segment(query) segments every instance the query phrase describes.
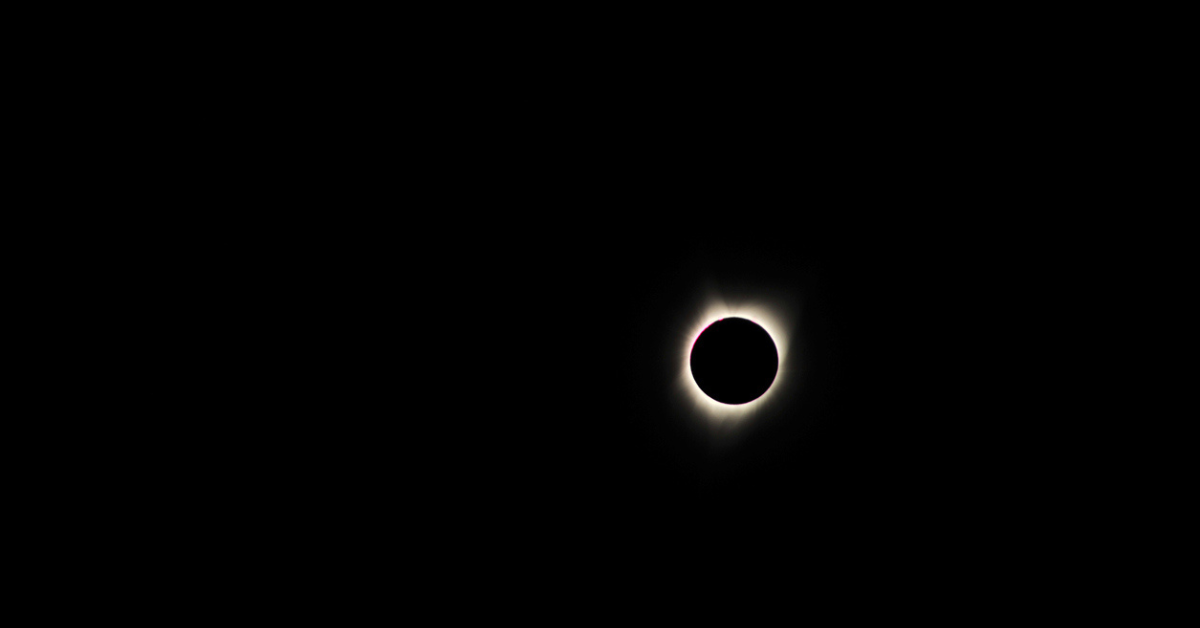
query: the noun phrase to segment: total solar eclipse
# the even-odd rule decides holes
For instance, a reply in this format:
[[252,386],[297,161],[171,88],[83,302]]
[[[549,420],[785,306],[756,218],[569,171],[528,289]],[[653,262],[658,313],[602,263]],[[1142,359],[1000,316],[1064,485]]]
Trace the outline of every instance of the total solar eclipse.
[[762,396],[772,386],[778,370],[779,358],[775,343],[765,329],[753,322],[742,318],[723,318],[708,326],[695,341],[690,356],[691,373],[698,387],[709,397],[723,404],[736,405],[748,403]]

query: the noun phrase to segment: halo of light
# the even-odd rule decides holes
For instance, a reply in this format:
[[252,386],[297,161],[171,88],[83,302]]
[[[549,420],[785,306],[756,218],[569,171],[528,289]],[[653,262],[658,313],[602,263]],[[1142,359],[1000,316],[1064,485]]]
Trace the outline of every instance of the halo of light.
[[[718,299],[711,299],[699,312],[688,327],[680,362],[680,370],[677,385],[696,413],[719,425],[742,422],[770,408],[779,398],[783,389],[796,371],[796,361],[791,352],[792,344],[789,331],[795,326],[785,313],[791,308],[767,306],[764,302],[734,304]],[[764,328],[775,344],[779,358],[779,367],[771,387],[761,396],[744,404],[732,405],[719,402],[706,395],[695,381],[691,371],[690,358],[692,349],[701,334],[712,324],[725,318],[744,318]]]

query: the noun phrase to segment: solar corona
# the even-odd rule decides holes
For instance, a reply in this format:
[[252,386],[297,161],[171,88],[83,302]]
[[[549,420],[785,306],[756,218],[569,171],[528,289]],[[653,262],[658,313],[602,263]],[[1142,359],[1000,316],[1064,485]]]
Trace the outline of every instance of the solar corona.
[[792,368],[787,330],[791,325],[781,313],[789,309],[758,304],[735,305],[714,300],[693,319],[682,354],[679,386],[697,414],[715,423],[738,422],[769,408],[787,379],[786,375]]

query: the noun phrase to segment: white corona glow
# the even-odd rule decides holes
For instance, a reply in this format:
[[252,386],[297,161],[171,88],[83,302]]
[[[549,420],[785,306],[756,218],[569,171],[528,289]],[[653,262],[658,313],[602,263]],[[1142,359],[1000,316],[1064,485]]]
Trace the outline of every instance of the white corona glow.
[[[683,350],[678,386],[700,415],[717,424],[743,421],[770,407],[780,394],[780,390],[791,377],[795,369],[795,359],[789,356],[790,340],[788,331],[794,327],[793,321],[788,319],[784,313],[794,309],[785,307],[770,307],[761,303],[733,304],[717,299],[710,301],[696,316],[688,328]],[[778,353],[779,365],[774,381],[765,393],[756,399],[744,404],[732,405],[719,402],[706,395],[697,384],[691,371],[690,361],[692,349],[696,341],[709,325],[726,318],[743,318],[755,323],[767,331],[774,343]]]

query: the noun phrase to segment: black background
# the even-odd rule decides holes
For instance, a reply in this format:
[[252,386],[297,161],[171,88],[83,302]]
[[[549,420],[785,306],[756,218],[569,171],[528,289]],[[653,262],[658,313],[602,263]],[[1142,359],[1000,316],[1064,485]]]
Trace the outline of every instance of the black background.
[[[652,183],[615,184],[602,203],[590,202],[574,181],[549,183],[550,173],[522,182],[535,193],[555,190],[553,202],[403,228],[400,245],[357,224],[327,285],[335,298],[318,305],[329,346],[309,356],[321,377],[300,395],[306,446],[298,455],[305,482],[342,520],[387,534],[388,526],[413,526],[475,552],[551,552],[563,542],[587,553],[640,552],[653,547],[692,557],[784,550],[831,555],[911,551],[999,525],[1006,502],[1031,486],[1028,440],[1021,464],[1005,456],[1013,439],[1036,439],[1035,426],[1014,422],[1004,388],[1012,383],[1012,332],[981,292],[1002,290],[985,254],[990,244],[947,226],[947,219],[857,209],[897,204],[896,192],[873,182],[889,173],[855,170],[851,181],[869,190],[845,202],[846,188],[797,168],[766,183],[757,168],[725,159],[702,170],[683,165]],[[707,420],[679,401],[675,387],[684,348],[678,340],[713,290],[752,297],[760,290],[801,305],[792,334],[805,369],[782,402],[720,438],[708,433]],[[364,257],[362,244],[378,240],[380,255]],[[489,194],[475,197],[483,208],[497,201]],[[917,183],[944,192],[943,180]]]
[[[911,588],[940,603],[972,589],[1000,592],[985,613],[1024,593],[1059,594],[1061,564],[1092,566],[1108,560],[1095,521],[1118,521],[1107,499],[1112,487],[1132,487],[1130,446],[1099,446],[1099,415],[1079,402],[1107,405],[1111,392],[1094,380],[1078,387],[1078,361],[1107,369],[1113,329],[1097,329],[1092,311],[1134,302],[1131,239],[1103,234],[1143,207],[1144,186],[1116,167],[1112,104],[1130,92],[1108,77],[1132,61],[1067,43],[1058,57],[1032,49],[1024,33],[978,38],[986,19],[942,29],[933,15],[911,15],[947,37],[925,38],[879,13],[832,21],[816,16],[732,23],[697,28],[679,15],[631,20],[638,29],[605,28],[594,16],[542,26],[543,15],[514,16],[538,38],[474,13],[440,22],[354,19],[294,29],[277,13],[179,56],[161,55],[161,72],[120,77],[102,70],[87,96],[146,129],[144,142],[129,142],[120,123],[101,123],[109,140],[93,143],[122,173],[80,185],[91,199],[146,202],[153,218],[122,218],[116,229],[151,250],[102,241],[128,268],[89,267],[102,293],[125,283],[145,307],[109,306],[124,295],[106,294],[77,308],[125,319],[86,331],[113,343],[94,368],[124,379],[85,403],[131,389],[148,425],[84,419],[134,452],[83,444],[129,472],[127,482],[85,472],[104,502],[84,519],[111,518],[129,533],[166,532],[165,547],[193,549],[251,597],[273,586],[295,596],[291,578],[328,595],[339,584],[353,596],[441,593],[447,606],[494,611],[478,591],[534,606],[581,588],[622,600],[633,579],[658,598],[683,573],[705,608],[731,584],[763,579],[785,585],[779,601],[820,597],[798,579],[830,583],[858,607],[897,608],[862,593],[871,578],[901,598]],[[805,369],[761,415],[720,436],[676,394],[686,332],[711,294],[795,305],[792,351]],[[127,490],[146,515],[132,521],[109,496]],[[137,360],[148,378],[126,378],[109,358]],[[1108,434],[1119,437],[1145,413],[1127,412]],[[108,157],[109,148],[135,153],[137,168]],[[129,351],[123,328],[152,349]],[[126,84],[152,93],[131,103]],[[1076,297],[1097,308],[1062,309]],[[190,566],[165,549],[157,559]],[[1052,24],[1040,36],[1059,45]]]
[[[831,53],[787,75],[774,66],[720,62],[656,65],[628,58],[623,71],[596,74],[610,65],[537,54],[538,66],[482,54],[447,66],[419,64],[390,84],[337,67],[340,88],[324,95],[319,127],[272,111],[288,159],[254,174],[290,199],[248,242],[269,241],[263,273],[247,291],[276,305],[260,326],[288,367],[269,377],[282,407],[246,451],[269,451],[267,492],[282,491],[316,516],[359,531],[347,538],[380,539],[403,527],[447,552],[558,555],[564,547],[597,555],[670,547],[695,560],[714,551],[760,555],[782,549],[831,555],[925,552],[987,537],[994,550],[1018,546],[1032,504],[1054,504],[1062,475],[1046,475],[1054,449],[1036,394],[1053,383],[1043,351],[1028,350],[1033,331],[1059,323],[1043,318],[1045,295],[1058,287],[1032,264],[1062,232],[1042,215],[1064,192],[1046,184],[1072,175],[1054,161],[1059,138],[1041,136],[1028,107],[961,72],[954,81],[918,75],[882,56]],[[731,436],[715,439],[673,394],[683,349],[677,340],[713,290],[753,298],[760,290],[800,304],[794,330],[806,371],[784,399]]]

